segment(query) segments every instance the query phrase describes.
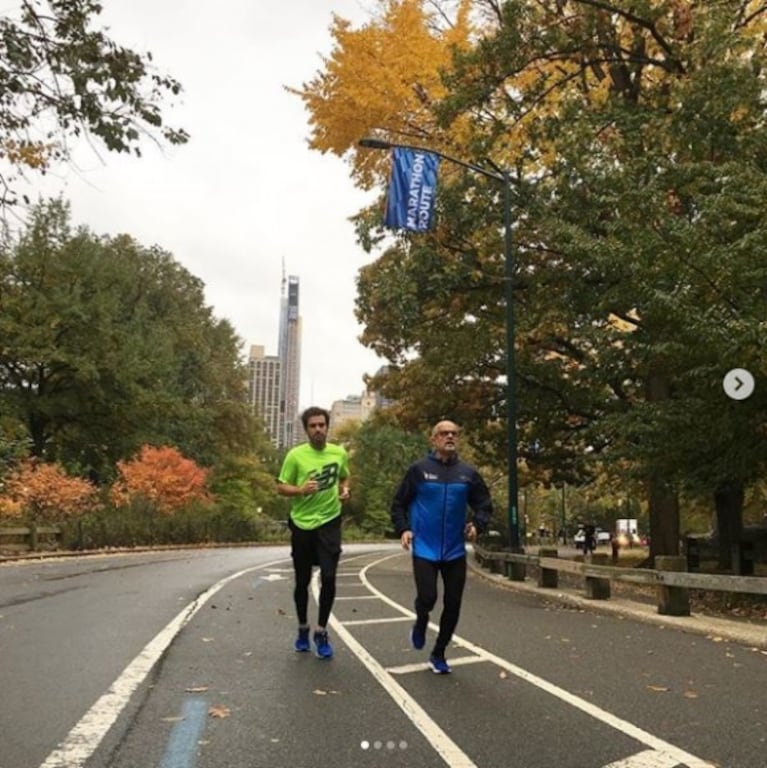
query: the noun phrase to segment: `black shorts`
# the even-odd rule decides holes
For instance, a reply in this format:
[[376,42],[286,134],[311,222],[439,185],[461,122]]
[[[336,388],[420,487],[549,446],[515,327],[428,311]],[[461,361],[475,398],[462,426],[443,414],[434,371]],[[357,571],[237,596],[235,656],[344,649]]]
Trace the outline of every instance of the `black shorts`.
[[342,550],[341,545],[341,515],[315,529],[307,530],[300,528],[289,517],[289,527],[291,531],[291,555],[296,565],[319,565],[323,571],[334,570],[338,562]]

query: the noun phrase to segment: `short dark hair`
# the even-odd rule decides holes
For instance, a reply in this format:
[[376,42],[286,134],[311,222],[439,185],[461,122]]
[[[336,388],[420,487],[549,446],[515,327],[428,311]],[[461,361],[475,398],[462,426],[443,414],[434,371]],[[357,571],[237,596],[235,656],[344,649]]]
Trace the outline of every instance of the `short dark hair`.
[[311,406],[304,410],[301,415],[301,419],[305,432],[308,428],[308,422],[311,417],[318,416],[324,416],[327,428],[329,427],[330,421],[330,413],[325,409],[315,406]]

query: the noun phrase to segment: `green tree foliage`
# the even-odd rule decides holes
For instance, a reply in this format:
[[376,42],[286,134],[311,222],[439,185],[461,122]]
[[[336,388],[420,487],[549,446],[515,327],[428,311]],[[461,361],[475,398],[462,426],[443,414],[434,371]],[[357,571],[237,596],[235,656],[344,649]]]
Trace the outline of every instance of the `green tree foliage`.
[[275,522],[286,518],[283,500],[277,493],[275,479],[279,471],[276,452],[264,430],[254,430],[255,437],[252,453],[232,453],[217,463],[210,481],[210,488],[216,499],[217,504],[225,514],[229,514],[253,521],[265,527],[274,529]]
[[428,443],[423,434],[404,431],[391,423],[388,416],[385,412],[375,414],[355,429],[350,446],[350,471],[353,491],[350,517],[362,531],[381,535],[391,530],[390,507],[394,492],[408,466],[428,450]]
[[[477,71],[479,61],[494,68],[493,89],[506,89],[516,80],[529,88],[510,109],[516,119],[533,113],[540,119],[517,132],[531,150],[525,176],[524,223],[520,227],[519,299],[524,311],[532,308],[534,345],[523,350],[528,362],[563,368],[558,387],[547,386],[549,404],[582,402],[578,409],[566,408],[550,443],[570,441],[579,457],[586,447],[632,467],[648,479],[653,550],[675,552],[678,539],[677,487],[690,485],[730,504],[729,517],[739,516],[743,487],[760,473],[765,457],[761,435],[766,401],[759,395],[743,405],[725,399],[720,382],[728,368],[742,366],[763,375],[762,335],[767,264],[762,256],[766,231],[763,210],[766,144],[759,126],[764,115],[763,48],[753,38],[764,30],[764,10],[755,6],[740,16],[732,4],[649,3],[641,12],[629,12],[622,3],[593,4],[576,2],[563,4],[509,3],[504,7],[512,21],[492,37],[493,62],[480,54],[464,59],[464,73]],[[463,89],[462,113],[476,98],[476,89]],[[493,148],[502,153],[506,139],[492,137]],[[539,365],[529,368],[534,387]]]
[[[604,472],[647,484],[653,554],[677,552],[679,529],[678,490],[715,497],[724,519],[739,519],[744,488],[763,472],[767,394],[759,389],[746,403],[728,402],[720,385],[729,367],[748,367],[760,381],[767,374],[763,345],[767,282],[765,201],[767,134],[764,130],[764,37],[767,9],[755,2],[692,3],[685,0],[651,0],[641,3],[546,0],[474,1],[472,43],[453,47],[452,63],[441,68],[441,86],[425,117],[403,100],[399,122],[389,112],[380,128],[391,140],[424,143],[465,160],[482,161],[485,156],[510,169],[514,179],[514,297],[517,322],[517,406],[521,451],[536,480],[584,483]],[[457,418],[478,424],[475,442],[496,466],[503,464],[506,410],[502,220],[499,190],[480,175],[457,171],[441,173],[438,229],[430,236],[401,235],[359,277],[358,315],[365,327],[363,340],[394,364],[377,383],[398,400],[396,413],[405,425],[446,404]],[[340,153],[353,146],[319,107],[308,101],[314,117],[315,141]],[[335,54],[332,80],[322,80],[322,101],[344,96],[340,54]],[[380,236],[368,211],[357,220],[362,241],[372,243]],[[446,40],[447,16],[433,11],[429,34]],[[384,28],[398,5],[427,9],[427,3],[386,3],[377,24]],[[386,180],[388,157],[380,153],[380,182]],[[356,43],[348,34],[338,42],[351,50]],[[409,118],[407,132],[391,131]]]
[[131,456],[143,443],[173,445],[202,466],[210,466],[231,453],[253,451],[258,427],[244,400],[244,374],[239,355],[240,343],[228,322],[214,318],[204,299],[202,284],[159,247],[143,248],[128,236],[98,237],[84,229],[71,231],[68,207],[57,200],[36,207],[27,231],[0,252],[0,405],[5,418],[23,427],[30,440],[32,455],[88,471],[98,480],[110,480],[116,460]]
[[182,129],[172,128],[164,123],[161,110],[162,99],[181,93],[181,85],[175,79],[155,71],[151,53],[141,54],[119,45],[96,25],[103,6],[94,0],[21,0],[16,13],[6,10],[0,20],[0,156],[7,165],[0,178],[0,205],[15,204],[14,182],[18,174],[26,171],[43,172],[54,163],[68,160],[71,139],[87,135],[99,139],[109,151],[140,153],[141,135],[148,135],[177,145],[186,142],[189,135]]

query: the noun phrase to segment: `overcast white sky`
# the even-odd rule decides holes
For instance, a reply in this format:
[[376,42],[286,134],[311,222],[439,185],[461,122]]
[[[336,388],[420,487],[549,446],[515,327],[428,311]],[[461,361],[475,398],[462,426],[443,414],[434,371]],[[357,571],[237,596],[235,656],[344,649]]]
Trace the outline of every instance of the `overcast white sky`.
[[308,119],[300,99],[284,91],[284,84],[299,86],[323,66],[320,55],[331,52],[330,17],[334,11],[358,26],[368,18],[369,0],[294,0],[285,3],[262,0],[105,0],[101,21],[116,41],[140,51],[151,51],[158,69],[179,79],[185,88],[177,107],[166,113],[167,123],[185,128],[192,136],[187,146],[158,149],[147,142],[141,160],[101,152],[101,160],[91,151],[77,153],[78,171],[61,171],[45,185],[49,192],[60,189],[72,205],[73,223],[86,225],[98,235],[128,233],[145,246],[160,245],[206,285],[206,300],[218,318],[228,318],[249,351],[251,343],[263,345],[267,354],[276,354],[282,265],[300,278],[300,311],[303,322],[300,408],[316,403],[328,408],[334,400],[363,392],[362,374],[375,372],[383,362],[356,340],[361,330],[353,315],[356,270],[373,259],[355,245],[353,227],[347,219],[372,198],[354,189],[343,160],[308,150]]

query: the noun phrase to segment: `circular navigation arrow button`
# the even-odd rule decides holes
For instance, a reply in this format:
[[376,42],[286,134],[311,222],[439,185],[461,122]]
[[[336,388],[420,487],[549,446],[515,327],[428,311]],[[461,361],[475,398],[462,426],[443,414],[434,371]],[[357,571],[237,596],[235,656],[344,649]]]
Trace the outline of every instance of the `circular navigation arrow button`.
[[735,400],[743,400],[749,397],[753,393],[755,386],[754,378],[748,370],[740,368],[734,368],[727,372],[723,380],[723,388],[728,397]]

